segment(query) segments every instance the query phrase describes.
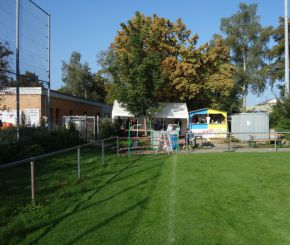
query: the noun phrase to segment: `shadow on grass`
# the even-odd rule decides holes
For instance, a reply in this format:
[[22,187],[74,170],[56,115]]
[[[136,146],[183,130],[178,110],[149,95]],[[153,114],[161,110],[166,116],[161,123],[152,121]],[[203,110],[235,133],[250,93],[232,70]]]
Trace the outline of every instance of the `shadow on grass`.
[[[152,194],[156,188],[158,178],[161,174],[161,170],[164,162],[158,163],[158,165],[153,167],[148,168],[138,171],[133,174],[126,177],[127,178],[134,175],[141,173],[154,168],[159,167],[157,173],[152,177],[146,179],[136,184],[126,188],[112,196],[105,199],[89,206],[93,206],[101,202],[110,200],[116,196],[135,188],[138,186],[146,184],[150,182],[152,183],[148,194],[139,201],[120,212],[113,215],[101,222],[91,227],[75,237],[75,238],[71,240],[66,244],[71,244],[79,242],[82,238],[87,236],[102,227],[112,222],[116,219],[134,210],[139,208],[139,210],[136,214],[130,225],[127,233],[121,244],[127,244],[131,232],[137,225],[142,218],[143,217],[143,213],[152,198]],[[121,178],[124,179],[126,178]]]
[[43,228],[47,227],[42,233],[42,234],[29,243],[33,244],[37,242],[42,238],[48,233],[57,225],[63,220],[74,214],[78,211],[79,211],[80,206],[90,199],[97,193],[112,182],[114,180],[129,167],[142,158],[140,157],[139,157],[130,162],[118,171],[110,178],[103,184],[98,187],[90,194],[83,200],[75,204],[71,209],[72,210],[67,210],[65,214],[63,214],[56,218],[47,222],[45,222],[42,224],[33,226],[26,229],[18,232],[18,235],[22,235],[24,236],[29,233]]
[[91,233],[104,226],[108,224],[118,218],[140,207],[144,207],[149,201],[150,199],[151,198],[147,197],[133,205],[130,206],[122,211],[115,214],[101,222],[90,228],[78,235],[72,240],[67,243],[69,245],[75,243],[81,239],[82,237],[86,236]]
[[[29,243],[32,244],[36,243],[44,237],[61,222],[65,219],[75,214],[83,211],[93,206],[110,200],[119,195],[137,187],[138,186],[143,185],[157,178],[158,174],[128,187],[117,193],[102,200],[98,201],[94,203],[81,208],[80,207],[93,197],[96,194],[105,187],[111,184],[117,180],[118,176],[128,169],[142,158],[142,156],[134,159],[119,170],[114,172],[116,173],[101,185],[94,189],[87,191],[88,194],[83,198],[83,200],[77,203],[72,207],[68,209],[65,213],[52,220],[36,225],[29,227],[26,229],[16,232],[17,235],[24,236],[30,233],[44,228],[40,235]],[[100,227],[105,224],[120,216],[131,210],[136,208],[143,203],[147,202],[148,197],[143,200],[119,213],[116,214],[95,226],[96,228]],[[145,169],[140,172],[147,171]],[[136,175],[139,173],[137,172],[134,174]]]

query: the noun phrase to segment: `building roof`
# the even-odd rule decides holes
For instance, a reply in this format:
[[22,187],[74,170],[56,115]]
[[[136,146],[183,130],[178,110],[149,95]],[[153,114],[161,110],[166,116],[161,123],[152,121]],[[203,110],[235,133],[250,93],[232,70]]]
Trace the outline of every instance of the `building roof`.
[[[188,112],[187,108],[186,103],[159,103],[160,107],[160,110],[153,115],[153,119],[154,118],[183,119],[188,119]],[[112,113],[112,117],[113,119],[117,117],[135,117],[131,113],[127,111],[127,109],[123,106],[119,102],[115,100],[114,103]]]
[[267,100],[257,104],[257,106],[262,105],[273,105],[277,103],[277,98],[272,99],[268,100]]
[[189,114],[201,114],[214,113],[212,112],[219,113],[223,113],[223,114],[227,112],[219,110],[207,108],[201,108],[203,109],[194,110],[189,112]]
[[[105,104],[99,101],[86,99],[81,97],[76,96],[63,93],[53,90],[51,90],[51,97],[67,100],[91,105],[101,107],[107,112],[111,111],[111,106]],[[20,87],[19,90],[20,95],[47,95],[47,89],[45,89],[41,87]],[[10,92],[10,93],[14,94],[16,93],[16,89],[15,87],[11,87],[6,90]]]
[[246,110],[250,112],[271,112],[272,110],[273,104],[274,106],[277,102],[277,100],[275,97],[274,99],[268,100],[265,101],[260,103],[253,106],[247,106]]

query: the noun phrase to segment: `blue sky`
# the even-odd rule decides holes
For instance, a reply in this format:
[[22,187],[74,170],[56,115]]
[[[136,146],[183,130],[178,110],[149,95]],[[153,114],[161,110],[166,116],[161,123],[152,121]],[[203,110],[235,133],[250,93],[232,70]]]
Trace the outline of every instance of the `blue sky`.
[[[241,1],[235,0],[164,0],[124,0],[120,1],[104,0],[36,0],[34,1],[51,14],[51,66],[52,88],[56,89],[61,86],[61,60],[68,61],[70,54],[74,51],[79,51],[82,55],[82,60],[88,62],[93,72],[98,69],[96,62],[96,55],[100,50],[105,50],[112,41],[120,27],[120,22],[125,22],[133,16],[136,10],[148,15],[155,13],[174,21],[178,18],[181,18],[188,28],[200,35],[199,45],[209,41],[214,33],[220,33],[220,19],[223,17],[229,17],[238,10],[238,6]],[[284,14],[284,0],[248,0],[242,2],[249,3],[258,3],[258,14],[261,18],[261,22],[264,26],[271,25],[275,27],[278,25],[278,18]],[[254,96],[250,95],[248,99],[248,104],[254,104],[275,96],[269,90],[259,99]]]

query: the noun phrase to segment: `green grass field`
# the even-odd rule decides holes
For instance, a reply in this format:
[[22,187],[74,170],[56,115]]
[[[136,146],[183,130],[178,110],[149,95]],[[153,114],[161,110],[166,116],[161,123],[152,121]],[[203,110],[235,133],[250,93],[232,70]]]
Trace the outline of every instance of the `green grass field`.
[[70,154],[38,163],[36,171],[37,199],[36,205],[29,204],[30,193],[29,184],[29,165],[0,171],[1,184],[0,189],[0,243],[7,244],[153,244],[290,244],[290,153],[223,153],[179,155],[135,156],[130,158],[123,156],[118,158],[112,155],[106,158],[108,166],[100,168],[100,160],[93,149],[82,150],[82,178],[79,183],[77,179],[75,153]]

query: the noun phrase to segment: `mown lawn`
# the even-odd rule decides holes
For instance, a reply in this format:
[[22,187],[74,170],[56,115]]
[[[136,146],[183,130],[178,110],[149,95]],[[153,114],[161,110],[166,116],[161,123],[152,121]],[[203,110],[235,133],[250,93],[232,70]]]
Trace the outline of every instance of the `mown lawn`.
[[290,244],[290,153],[225,153],[170,155],[119,157],[112,155],[106,158],[108,165],[100,168],[100,159],[93,148],[82,150],[82,180],[77,182],[76,153],[68,154],[49,160],[37,163],[36,176],[37,196],[35,205],[29,204],[30,193],[29,184],[30,173],[29,165],[0,171],[0,243],[7,244],[135,244]]

